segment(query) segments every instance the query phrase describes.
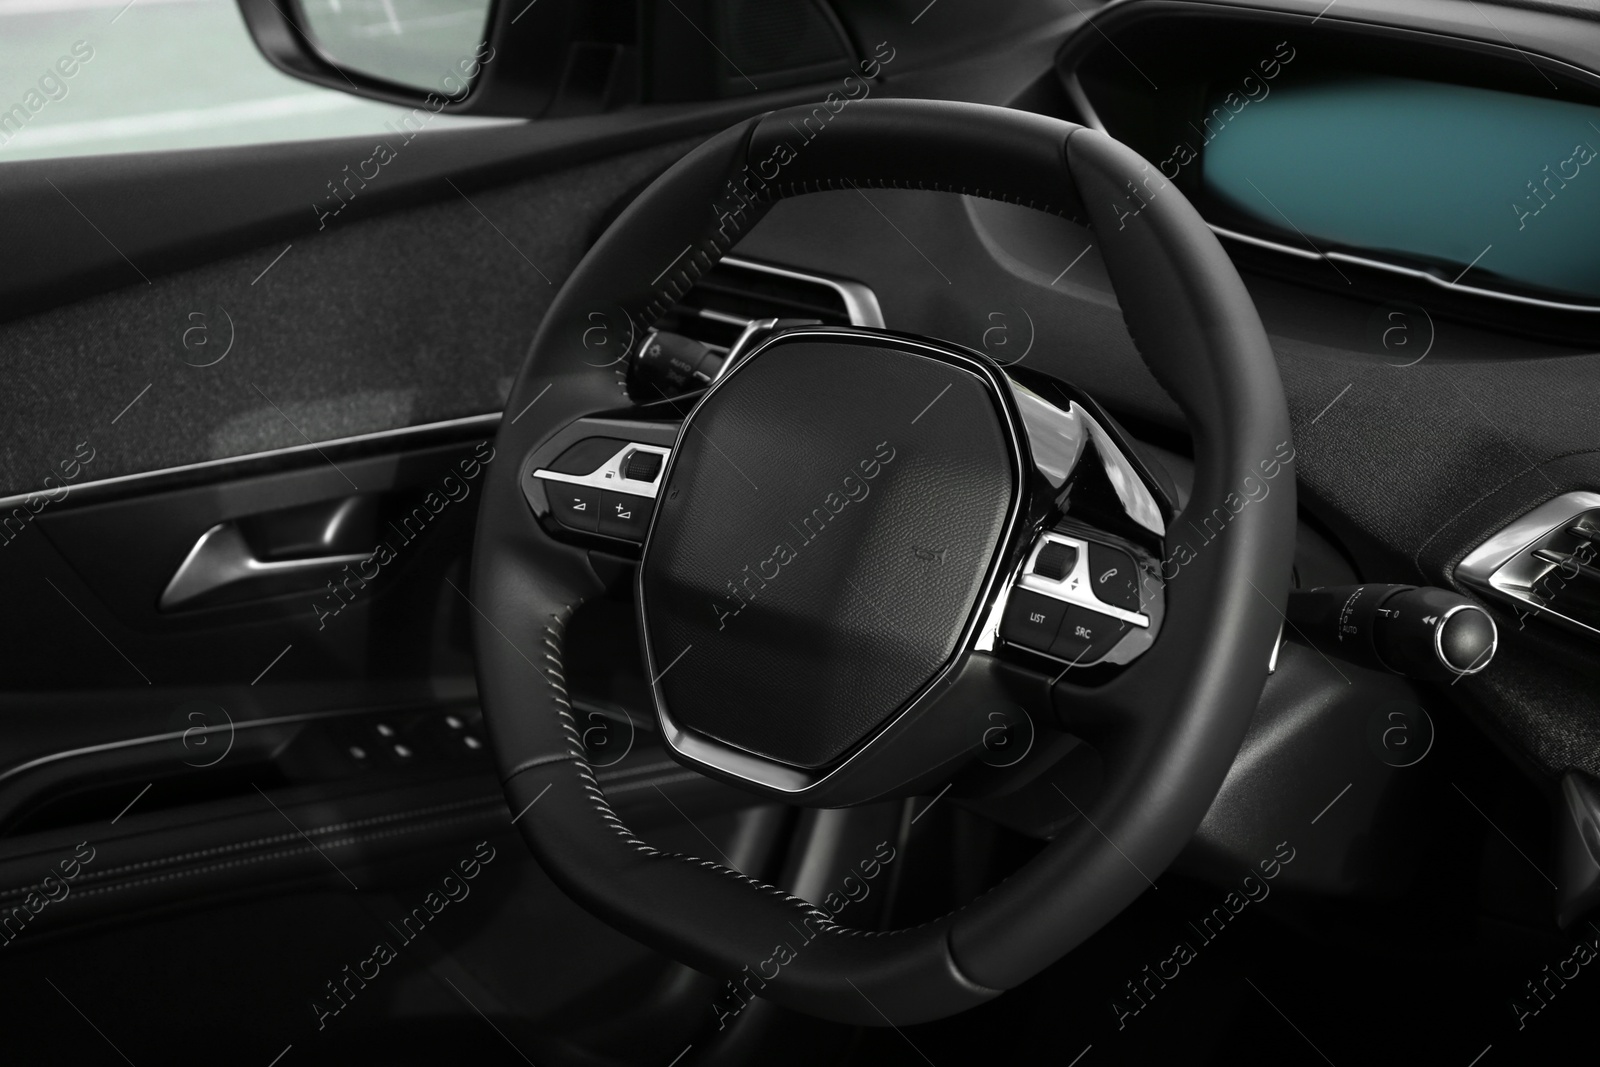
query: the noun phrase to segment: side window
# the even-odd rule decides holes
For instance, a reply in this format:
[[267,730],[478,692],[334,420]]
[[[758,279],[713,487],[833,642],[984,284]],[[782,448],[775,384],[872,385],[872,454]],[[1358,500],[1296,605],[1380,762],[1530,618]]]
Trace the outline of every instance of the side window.
[[[0,0],[0,164],[12,160],[291,141],[378,134],[410,113],[407,109],[308,84],[276,71],[256,49],[234,0]],[[373,23],[385,32],[405,32],[386,0],[343,0],[344,9],[370,10]],[[506,120],[430,115],[429,126],[473,124]],[[341,0],[323,0],[337,10]]]

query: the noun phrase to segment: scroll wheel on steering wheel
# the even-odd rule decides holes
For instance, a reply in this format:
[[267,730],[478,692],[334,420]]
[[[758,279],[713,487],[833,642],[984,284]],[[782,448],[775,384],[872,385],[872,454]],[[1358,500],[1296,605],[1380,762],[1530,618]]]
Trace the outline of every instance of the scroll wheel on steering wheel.
[[1077,547],[1059,542],[1049,542],[1040,549],[1033,565],[1032,573],[1051,580],[1060,581],[1072,571],[1076,563],[1077,555]]
[[653,482],[660,472],[662,465],[662,458],[661,454],[636,450],[627,459],[624,466],[624,475],[627,479],[648,482]]

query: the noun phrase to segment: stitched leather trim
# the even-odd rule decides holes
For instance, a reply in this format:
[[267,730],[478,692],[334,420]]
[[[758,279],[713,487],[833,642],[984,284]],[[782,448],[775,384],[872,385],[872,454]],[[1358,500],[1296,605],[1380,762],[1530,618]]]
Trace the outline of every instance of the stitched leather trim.
[[509,783],[511,779],[528,770],[541,766],[573,758],[569,752],[560,754],[550,755],[535,758],[524,761],[512,769],[510,773],[505,776],[504,781]]
[[613,782],[609,787],[609,792],[614,794],[652,787],[656,787],[704,778],[697,771],[685,770],[680,773],[666,775],[640,780],[633,780],[621,783]]
[[660,850],[641,840],[621,820],[609,804],[587,760],[565,688],[564,665],[561,659],[565,625],[582,601],[579,597],[551,616],[544,637],[546,667],[543,671],[558,718],[567,737],[573,767],[598,816],[634,850],[644,856],[693,864],[734,879],[765,895],[777,897],[800,912],[800,918],[812,921],[817,928],[833,934],[847,936],[893,936],[907,931],[869,931],[838,925],[827,913],[814,905],[779,888],[749,877],[720,863],[687,854]]

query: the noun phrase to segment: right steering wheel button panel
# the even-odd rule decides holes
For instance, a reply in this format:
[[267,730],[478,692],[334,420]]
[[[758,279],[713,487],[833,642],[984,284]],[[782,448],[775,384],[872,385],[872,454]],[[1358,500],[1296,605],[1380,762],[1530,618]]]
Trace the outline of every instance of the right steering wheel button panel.
[[1001,621],[999,638],[1007,644],[1049,656],[1073,666],[1088,666],[1102,661],[1133,625],[1145,625],[1138,567],[1130,552],[1112,545],[1052,530],[1042,535],[1012,590]]

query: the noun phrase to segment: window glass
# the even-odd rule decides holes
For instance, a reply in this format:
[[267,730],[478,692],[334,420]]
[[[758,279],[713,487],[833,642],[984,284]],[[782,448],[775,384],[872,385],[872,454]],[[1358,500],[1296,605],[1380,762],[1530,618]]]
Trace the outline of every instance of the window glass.
[[[379,133],[411,111],[301,82],[275,70],[257,50],[233,0],[0,0],[0,162],[51,157],[305,140]],[[430,128],[508,121],[428,114]]]

